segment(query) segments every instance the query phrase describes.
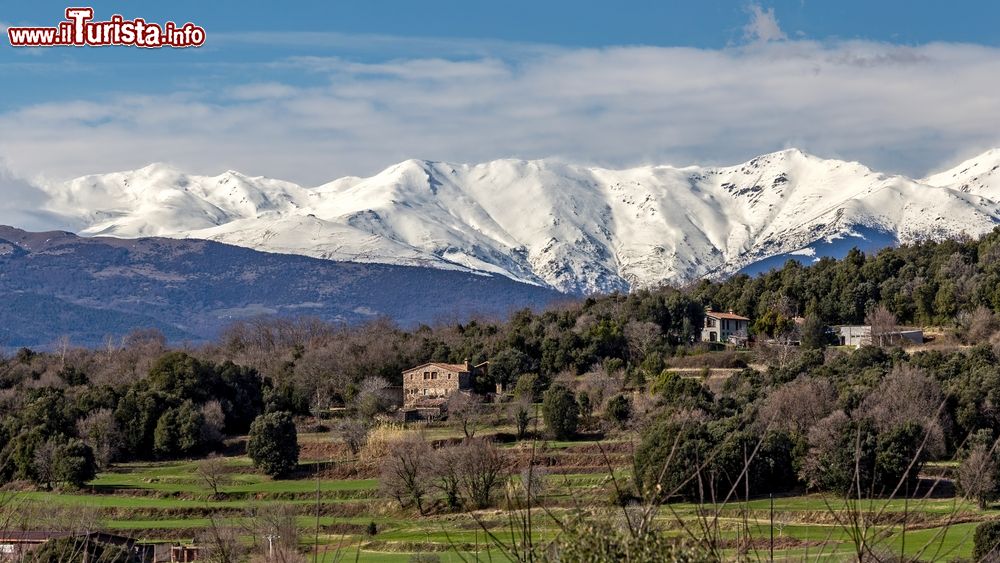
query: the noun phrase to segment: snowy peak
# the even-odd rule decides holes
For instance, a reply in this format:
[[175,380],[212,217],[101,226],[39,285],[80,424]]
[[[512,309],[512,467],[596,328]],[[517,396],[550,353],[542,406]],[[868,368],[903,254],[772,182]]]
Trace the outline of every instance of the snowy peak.
[[991,149],[948,170],[927,177],[919,181],[928,185],[942,187],[948,187],[963,192],[988,197],[995,199],[1000,199],[1000,149]]
[[257,249],[340,260],[421,266],[494,274],[574,293],[602,292],[689,281],[701,276],[730,274],[760,261],[792,253],[813,254],[818,243],[877,234],[889,243],[986,232],[1000,221],[1000,153],[994,150],[951,170],[918,181],[879,173],[859,163],[824,159],[791,149],[757,157],[745,163],[726,167],[648,166],[617,170],[545,160],[500,160],[472,165],[409,159],[368,178],[344,177],[312,189],[273,179],[248,177],[233,171],[210,177],[189,175],[163,164],[134,171],[84,177],[49,187],[51,209],[86,225],[85,233],[125,237],[156,236],[209,239]]

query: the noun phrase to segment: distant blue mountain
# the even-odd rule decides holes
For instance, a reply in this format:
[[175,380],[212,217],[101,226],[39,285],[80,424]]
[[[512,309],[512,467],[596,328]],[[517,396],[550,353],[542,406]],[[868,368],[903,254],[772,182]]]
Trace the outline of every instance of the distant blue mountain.
[[866,253],[873,253],[884,248],[899,246],[899,240],[890,233],[857,226],[854,230],[856,234],[835,238],[829,240],[821,239],[796,252],[779,254],[750,264],[738,271],[752,276],[775,269],[779,269],[789,260],[794,260],[806,265],[824,257],[840,259],[846,256],[848,252],[854,248]]
[[172,341],[199,341],[215,337],[223,327],[237,320],[264,315],[314,317],[333,322],[358,323],[384,316],[406,327],[424,323],[464,321],[474,316],[504,317],[515,309],[527,307],[540,308],[568,297],[553,290],[517,282],[505,277],[416,267],[340,262],[264,252],[203,240],[87,238],[64,232],[33,233],[0,225],[0,347],[46,346],[67,335],[74,345],[98,345],[109,336],[120,336],[139,328],[158,328]]

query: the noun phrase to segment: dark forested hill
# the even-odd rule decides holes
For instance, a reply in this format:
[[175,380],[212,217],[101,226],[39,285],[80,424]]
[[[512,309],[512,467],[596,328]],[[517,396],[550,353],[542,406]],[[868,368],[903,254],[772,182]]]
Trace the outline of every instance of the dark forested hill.
[[262,315],[312,316],[329,321],[359,322],[384,315],[403,325],[467,319],[474,315],[503,317],[515,308],[544,306],[563,297],[560,293],[498,277],[422,268],[339,262],[261,252],[203,240],[84,238],[65,232],[31,233],[9,227],[0,227],[0,347],[45,346],[66,335],[77,345],[101,343],[108,335],[122,335],[137,328],[158,328],[172,341],[197,340],[213,337],[220,328],[238,319]]

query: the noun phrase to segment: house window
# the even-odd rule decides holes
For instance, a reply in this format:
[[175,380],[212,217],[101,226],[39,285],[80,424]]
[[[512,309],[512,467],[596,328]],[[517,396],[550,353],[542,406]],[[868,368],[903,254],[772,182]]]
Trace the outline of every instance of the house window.
[[438,377],[438,372],[432,372],[431,375],[431,379],[436,380]]

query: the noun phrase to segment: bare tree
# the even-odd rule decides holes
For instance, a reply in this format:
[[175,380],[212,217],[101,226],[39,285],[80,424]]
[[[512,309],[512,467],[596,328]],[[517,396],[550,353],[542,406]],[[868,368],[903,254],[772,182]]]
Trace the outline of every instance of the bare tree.
[[340,421],[337,426],[337,430],[341,440],[350,452],[352,456],[357,456],[368,441],[369,427],[363,421],[353,418],[348,418]]
[[976,344],[987,342],[994,333],[1000,328],[1000,324],[995,314],[988,307],[980,306],[970,313],[965,313],[961,314],[960,322],[965,329],[965,341],[969,344]]
[[625,325],[624,333],[628,347],[630,357],[633,363],[637,364],[641,363],[651,349],[662,338],[662,331],[660,327],[657,323],[649,322],[631,321]]
[[943,399],[943,393],[937,381],[918,368],[905,364],[899,364],[884,378],[875,392],[871,393],[864,399],[859,407],[859,411],[863,417],[872,420],[878,430],[884,432],[907,423],[919,424],[927,434],[926,450],[933,454],[943,454],[945,449],[945,434],[939,410]]
[[296,550],[299,543],[299,529],[297,524],[298,512],[295,506],[290,504],[280,504],[276,505],[266,504],[254,509],[251,521],[258,552],[252,557],[251,561],[286,563],[299,563],[308,560]]
[[196,473],[203,483],[213,491],[213,497],[217,498],[220,496],[222,488],[231,482],[229,472],[223,457],[213,454],[197,463]]
[[828,379],[813,378],[808,376],[801,376],[793,381],[775,389],[767,396],[758,412],[758,419],[764,427],[769,425],[773,428],[786,430],[801,436],[805,436],[810,427],[836,409],[837,392]]
[[841,447],[840,438],[844,428],[850,423],[850,419],[843,411],[838,410],[818,421],[808,432],[808,438],[809,450],[804,460],[801,472],[801,477],[810,488],[818,487],[823,475],[827,471],[826,460],[830,455]]
[[214,514],[209,517],[209,526],[203,530],[199,537],[198,542],[202,549],[201,558],[218,563],[237,563],[243,559],[245,549],[240,540],[239,532],[231,526],[226,526],[221,518]]
[[425,513],[424,501],[430,489],[430,474],[431,446],[420,437],[411,436],[397,442],[390,446],[388,455],[382,463],[380,478],[380,485],[385,492],[398,501],[401,507],[415,506],[421,514]]
[[876,305],[867,315],[865,321],[871,328],[871,334],[872,344],[878,346],[885,346],[892,343],[897,338],[899,334],[896,316],[892,313],[883,305]]
[[509,477],[507,461],[502,452],[490,441],[482,439],[472,439],[467,441],[462,445],[461,476],[461,489],[465,502],[473,508],[481,509],[491,506],[495,493],[507,483]]
[[56,479],[56,475],[58,459],[57,444],[54,440],[50,439],[36,447],[34,454],[34,470],[37,482],[44,484],[46,489],[51,489],[53,483]]
[[548,473],[545,467],[536,465],[529,465],[520,471],[520,486],[525,499],[529,499],[534,504],[538,504],[540,498],[545,494],[546,480]]
[[203,422],[201,433],[203,442],[207,444],[218,444],[222,442],[224,437],[225,419],[225,415],[219,400],[212,400],[202,406],[201,411]]
[[482,412],[481,398],[477,394],[459,391],[450,396],[447,403],[448,418],[459,426],[462,430],[464,435],[467,439],[474,437],[481,418]]
[[95,456],[95,460],[100,468],[105,469],[109,467],[118,453],[122,438],[121,432],[113,413],[110,409],[100,409],[93,412],[86,417],[77,421],[77,432],[86,444],[90,446]]
[[439,448],[435,450],[432,462],[433,480],[433,486],[442,493],[449,508],[455,511],[461,507],[461,489],[464,458],[463,451],[461,446]]
[[982,444],[975,446],[959,467],[957,473],[957,484],[963,495],[970,500],[975,500],[980,509],[985,509],[989,502],[996,499],[998,491],[997,475],[998,471],[998,465],[990,448]]

